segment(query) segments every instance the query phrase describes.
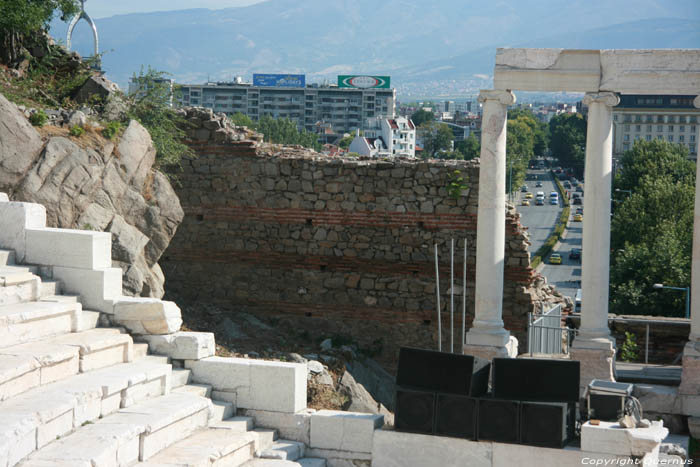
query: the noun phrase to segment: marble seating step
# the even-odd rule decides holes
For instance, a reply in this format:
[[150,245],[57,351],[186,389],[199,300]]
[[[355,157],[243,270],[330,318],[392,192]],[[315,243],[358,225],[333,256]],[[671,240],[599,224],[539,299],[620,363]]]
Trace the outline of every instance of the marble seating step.
[[259,456],[261,458],[274,459],[289,460],[293,461],[303,457],[305,447],[304,443],[281,439],[276,441],[267,449],[261,452]]
[[189,383],[191,378],[191,370],[187,369],[179,368],[173,368],[172,375],[172,389],[177,388],[185,385]]
[[24,467],[46,467],[50,465],[57,467],[130,466],[139,461],[147,461],[173,444],[206,427],[209,416],[210,400],[190,394],[171,393],[118,411],[96,421],[79,427],[76,431],[52,442],[32,454],[18,465]]
[[147,357],[135,362],[124,363],[76,375],[60,381],[31,389],[0,403],[0,466],[15,465],[18,461],[57,438],[67,434],[86,423],[90,423],[117,411],[122,407],[129,407],[169,392],[171,366],[160,357]]
[[295,461],[274,459],[255,458],[241,465],[241,467],[326,467],[327,465],[326,460],[321,458],[300,458]]
[[53,336],[71,333],[79,328],[82,308],[81,303],[47,302],[35,301],[28,302],[0,305],[0,348],[7,347],[38,340]]
[[15,254],[14,250],[0,249],[0,266],[13,265],[15,264]]

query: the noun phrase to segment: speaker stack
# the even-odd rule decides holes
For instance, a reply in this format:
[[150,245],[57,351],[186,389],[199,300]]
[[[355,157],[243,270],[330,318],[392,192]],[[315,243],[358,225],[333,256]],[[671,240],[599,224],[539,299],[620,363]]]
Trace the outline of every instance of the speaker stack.
[[463,355],[411,348],[401,348],[396,381],[395,428],[400,431],[428,434],[437,434],[472,439],[476,439],[478,412],[478,397],[487,393],[490,368],[490,364],[487,360],[468,355]]
[[[536,446],[561,448],[573,437],[575,424],[576,404],[579,399],[580,365],[578,361],[569,360],[496,358],[493,362],[493,400],[505,406],[509,403],[518,404],[518,408],[507,412],[508,426],[518,426],[518,442]],[[490,439],[494,441],[513,442],[505,439],[506,433],[511,440],[513,435],[502,428],[494,438],[491,418],[480,417],[479,431],[478,435],[480,439]],[[517,417],[510,414],[517,412]]]
[[565,360],[497,358],[493,360],[493,392],[487,395],[491,363],[478,357],[401,347],[396,381],[395,428],[399,431],[510,443],[519,443],[536,446],[561,448],[573,437],[576,418],[576,404],[579,398],[580,365],[578,361]]

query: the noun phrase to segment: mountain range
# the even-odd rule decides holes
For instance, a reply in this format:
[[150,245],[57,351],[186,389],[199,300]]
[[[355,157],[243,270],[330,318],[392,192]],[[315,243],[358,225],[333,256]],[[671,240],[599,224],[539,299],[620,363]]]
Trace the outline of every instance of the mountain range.
[[[438,0],[431,2],[415,0],[269,0],[251,6],[218,10],[199,9],[111,16],[97,21],[106,75],[124,87],[131,75],[145,65],[171,73],[178,82],[200,83],[209,80],[228,80],[239,75],[249,80],[253,73],[306,73],[308,82],[335,81],[336,74],[388,74],[400,93],[415,94],[416,90],[455,80],[466,80],[463,88],[482,87],[490,81],[496,47],[631,48],[700,48],[700,2],[696,0],[508,0]],[[92,39],[86,23],[80,22],[72,42],[79,53],[91,50]],[[51,33],[58,39],[65,40],[67,25],[57,20],[52,23]]]

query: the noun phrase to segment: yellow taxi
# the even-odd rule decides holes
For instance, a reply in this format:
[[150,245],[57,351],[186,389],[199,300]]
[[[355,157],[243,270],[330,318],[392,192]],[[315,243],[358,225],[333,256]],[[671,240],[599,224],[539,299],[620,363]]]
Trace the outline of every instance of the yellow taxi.
[[582,222],[583,218],[583,215],[581,214],[575,214],[573,217],[573,221],[578,222]]
[[533,198],[533,194],[530,192],[529,192],[525,194],[525,198],[527,199],[531,199]]
[[521,205],[524,206],[529,206],[530,204],[529,200],[527,199],[523,199]]
[[549,258],[549,264],[562,264],[562,258],[560,254],[556,253],[552,253]]

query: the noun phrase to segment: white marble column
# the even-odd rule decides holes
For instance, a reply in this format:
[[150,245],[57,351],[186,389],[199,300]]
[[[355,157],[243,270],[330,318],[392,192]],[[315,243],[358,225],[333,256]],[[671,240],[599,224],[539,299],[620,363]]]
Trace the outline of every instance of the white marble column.
[[587,93],[583,101],[588,107],[588,117],[585,162],[585,187],[582,254],[582,304],[580,332],[575,341],[579,347],[594,348],[609,348],[614,344],[608,327],[609,275],[610,251],[610,228],[612,173],[612,108],[619,103],[619,97],[612,92]]
[[505,245],[505,225],[506,203],[505,185],[506,175],[506,148],[507,106],[515,103],[515,97],[512,92],[499,90],[481,90],[478,101],[483,103],[482,133],[481,142],[476,257],[475,316],[472,327],[466,335],[465,353],[477,354],[480,346],[486,347],[487,353],[504,354],[512,338],[504,328],[502,316]]
[[[683,413],[692,417],[700,417],[700,162],[696,169],[696,185],[694,215],[694,225],[692,255],[691,286],[691,309],[690,313],[691,327],[689,339],[684,349],[682,364],[682,378],[679,393],[689,400],[683,405],[688,408]],[[700,96],[696,96],[694,102],[695,108],[700,108]],[[694,423],[698,432],[700,433],[700,418],[696,418]]]
[[608,322],[611,193],[612,185],[612,108],[619,103],[619,97],[613,92],[587,93],[583,101],[588,107],[588,116],[585,161],[585,187],[582,256],[582,299],[581,324],[571,350],[571,358],[581,361],[581,391],[585,388],[592,379],[615,380],[615,342],[609,333]]

